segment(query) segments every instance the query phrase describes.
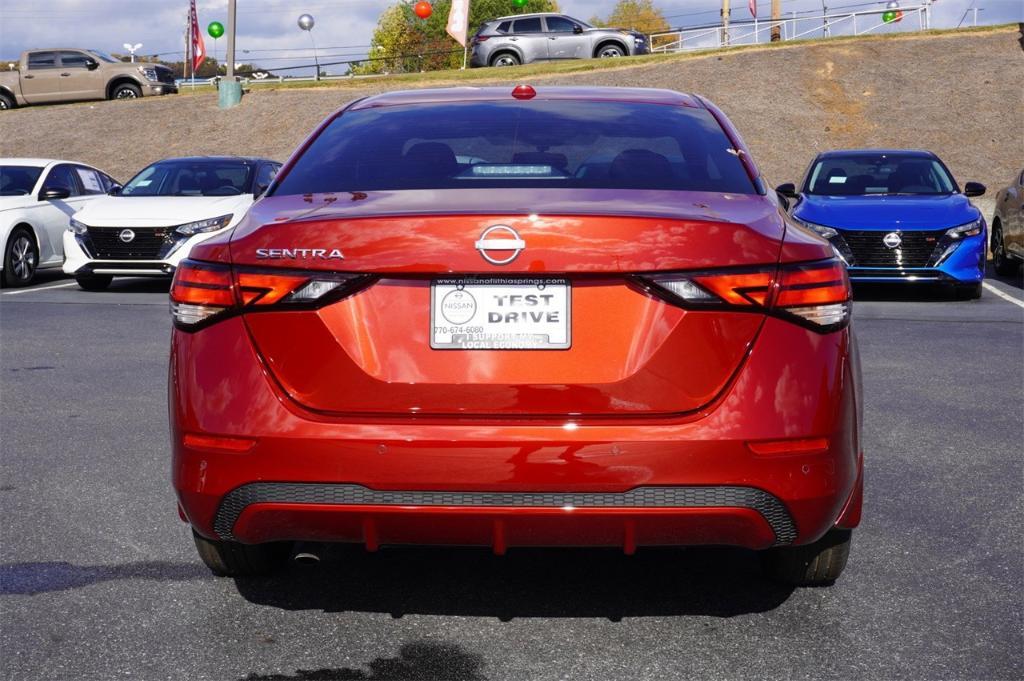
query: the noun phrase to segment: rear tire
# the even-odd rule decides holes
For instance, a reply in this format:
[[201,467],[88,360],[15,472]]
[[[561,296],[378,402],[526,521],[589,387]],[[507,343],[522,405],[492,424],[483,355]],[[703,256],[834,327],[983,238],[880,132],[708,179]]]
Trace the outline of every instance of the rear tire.
[[25,286],[31,283],[37,268],[39,260],[39,253],[34,237],[30,231],[24,227],[18,227],[11,231],[6,244],[3,255],[3,263],[2,282],[4,286],[13,287]]
[[279,542],[263,544],[247,545],[238,542],[211,540],[201,536],[193,531],[194,540],[199,556],[204,563],[215,575],[233,577],[267,575],[279,570],[284,566],[290,554],[292,546],[291,542]]
[[8,110],[16,108],[16,103],[14,99],[9,95],[0,91],[0,110]]
[[850,551],[852,534],[851,530],[833,529],[815,543],[801,546],[772,548],[762,553],[762,563],[765,571],[772,579],[794,586],[830,586],[842,573],[846,565]]
[[112,275],[77,275],[75,278],[80,288],[87,291],[101,291],[108,288],[112,281]]
[[996,222],[993,228],[991,240],[991,247],[993,258],[993,267],[996,273],[1002,276],[1013,276],[1017,274],[1021,267],[1021,263],[1009,257],[1006,252],[1000,223]]
[[504,67],[517,66],[521,65],[521,61],[518,56],[513,53],[506,52],[496,55],[491,61],[491,67]]

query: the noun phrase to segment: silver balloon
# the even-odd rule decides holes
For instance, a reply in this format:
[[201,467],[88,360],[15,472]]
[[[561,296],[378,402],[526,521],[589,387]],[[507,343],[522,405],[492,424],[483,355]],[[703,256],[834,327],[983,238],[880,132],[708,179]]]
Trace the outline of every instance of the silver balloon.
[[892,0],[886,4],[886,9],[891,10],[895,10],[900,8],[899,4],[896,0]]
[[309,14],[302,14],[298,19],[298,24],[299,28],[303,30],[308,31],[312,30],[315,24],[315,21],[313,16]]

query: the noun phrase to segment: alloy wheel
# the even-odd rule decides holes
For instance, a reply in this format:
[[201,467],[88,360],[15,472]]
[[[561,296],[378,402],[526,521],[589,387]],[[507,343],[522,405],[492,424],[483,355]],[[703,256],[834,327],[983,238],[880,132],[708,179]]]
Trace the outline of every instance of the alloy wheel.
[[137,98],[137,94],[132,90],[128,88],[123,88],[116,93],[116,99],[133,99]]
[[36,264],[36,256],[30,239],[24,235],[19,235],[12,244],[11,255],[11,266],[18,279],[22,281],[28,281],[34,272]]
[[495,60],[494,65],[497,67],[506,67],[515,66],[518,64],[517,60],[513,57],[509,55],[502,55]]
[[623,56],[621,50],[616,47],[609,46],[602,49],[599,55],[601,59],[602,58],[618,58]]
[[993,265],[996,267],[1000,267],[1003,263],[1005,256],[1001,228],[997,228],[993,231],[992,240],[992,245]]

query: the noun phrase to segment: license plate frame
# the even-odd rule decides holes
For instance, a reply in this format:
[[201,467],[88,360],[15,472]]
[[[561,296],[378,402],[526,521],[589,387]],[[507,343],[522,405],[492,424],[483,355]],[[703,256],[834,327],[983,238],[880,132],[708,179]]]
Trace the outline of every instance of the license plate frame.
[[[486,276],[435,277],[430,283],[430,348],[437,350],[569,350],[572,344],[572,285],[568,278],[539,276],[508,277]],[[508,313],[529,314],[526,320],[507,321]],[[494,321],[491,313],[501,314],[501,321]],[[556,320],[552,321],[548,313],[556,313]],[[519,296],[514,302],[510,296]]]

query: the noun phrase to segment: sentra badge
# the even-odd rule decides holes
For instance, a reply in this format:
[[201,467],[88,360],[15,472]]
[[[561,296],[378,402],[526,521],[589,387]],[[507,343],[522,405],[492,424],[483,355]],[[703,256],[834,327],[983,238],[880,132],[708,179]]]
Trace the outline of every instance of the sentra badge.
[[339,260],[344,259],[344,255],[340,249],[318,249],[295,248],[291,249],[256,249],[256,255],[258,259],[306,259]]

